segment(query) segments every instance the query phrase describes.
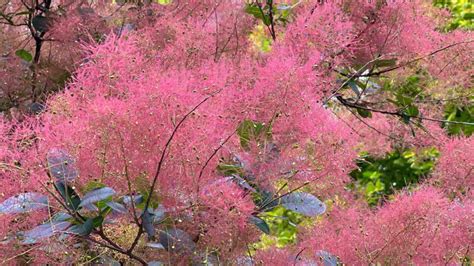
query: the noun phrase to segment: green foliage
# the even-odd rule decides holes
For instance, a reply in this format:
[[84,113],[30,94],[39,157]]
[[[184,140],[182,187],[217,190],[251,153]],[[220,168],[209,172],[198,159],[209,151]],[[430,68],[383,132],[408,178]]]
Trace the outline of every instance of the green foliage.
[[[218,172],[225,177],[227,182],[235,182],[244,189],[251,192],[252,198],[255,204],[259,209],[257,210],[258,216],[253,216],[248,220],[252,223],[264,233],[261,237],[261,241],[255,244],[255,248],[263,248],[275,245],[279,248],[289,244],[295,243],[298,224],[305,220],[311,220],[304,217],[315,217],[322,214],[326,211],[326,205],[313,195],[303,192],[289,191],[283,194],[274,193],[262,187],[250,176],[245,173],[243,163],[237,158],[223,160],[222,158],[217,167]],[[269,123],[265,123],[254,121],[248,119],[241,122],[236,130],[240,140],[241,147],[245,150],[249,149],[251,143],[255,143],[257,149],[264,150],[271,146],[273,118]],[[276,184],[279,192],[287,184]]]
[[[474,104],[462,105],[458,105],[454,103],[450,103],[445,106],[444,114],[445,112],[445,120],[450,121],[463,122],[474,123]],[[448,123],[444,123],[443,127],[447,130],[448,134],[453,135],[459,135],[463,134],[466,136],[471,136],[474,131],[474,125],[468,125]]]
[[301,223],[304,219],[304,216],[295,212],[288,210],[281,206],[278,206],[270,211],[266,212],[264,216],[260,217],[268,224],[270,231],[270,235],[263,235],[260,242],[255,245],[259,248],[262,248],[274,245],[278,247],[283,247],[289,244],[292,244],[296,242],[297,232],[297,225]]
[[232,162],[226,162],[228,161],[221,160],[219,164],[217,166],[217,170],[221,175],[226,176],[239,175],[244,175],[242,167],[238,165],[232,164]]
[[250,147],[250,143],[253,139],[256,143],[260,148],[266,142],[271,140],[272,136],[271,129],[272,131],[272,123],[267,124],[253,121],[251,120],[243,120],[240,124],[237,130],[237,133],[240,139],[240,143],[243,149],[248,150]]
[[94,219],[92,218],[88,218],[84,223],[78,224],[71,227],[68,231],[75,234],[82,236],[86,236],[90,234],[94,228]]
[[28,62],[31,62],[33,59],[32,55],[27,51],[23,49],[22,49],[15,51],[15,55],[16,55],[22,59]]
[[460,265],[465,266],[469,266],[473,265],[474,262],[473,261],[469,256],[464,256],[466,257],[462,258],[461,262],[462,264]]
[[258,5],[259,4],[253,3],[249,3],[251,4],[247,4],[245,8],[245,12],[253,16],[257,19],[258,19],[262,20],[265,25],[271,25],[271,19],[269,13],[269,7],[267,6],[263,7],[263,8]]
[[400,110],[404,116],[402,121],[408,124],[410,120],[410,118],[418,116],[419,112],[418,107],[414,103],[416,99],[422,99],[424,96],[423,91],[419,85],[420,81],[420,78],[417,74],[412,76],[408,77],[406,81],[399,86],[395,87],[393,91],[392,91],[395,98],[391,100]]
[[140,203],[135,206],[143,209],[149,197],[151,197],[149,205],[152,208],[157,208],[159,204],[160,200],[159,196],[156,192],[156,190],[152,192],[151,196],[150,193],[150,189],[151,183],[149,179],[148,178],[146,173],[142,173],[134,179],[134,183],[135,187],[139,193],[143,198],[143,202]]
[[269,226],[266,222],[266,221],[256,216],[251,216],[250,219],[251,222],[257,226],[260,230],[266,234],[270,234],[270,230]]
[[260,52],[266,53],[271,51],[272,46],[272,38],[268,36],[268,35],[265,30],[265,28],[263,24],[257,24],[252,31],[249,36],[249,40],[253,43],[255,49]]
[[81,191],[84,193],[87,193],[93,190],[98,189],[105,187],[106,187],[106,185],[98,181],[91,181],[87,183],[86,183],[82,189]]
[[[270,26],[272,23],[272,16],[273,18],[273,23],[278,22],[285,24],[287,23],[290,17],[293,6],[286,4],[281,4],[277,6],[272,0],[267,0],[265,5],[263,5],[253,2],[246,5],[244,10],[246,13],[251,15],[257,19],[261,20],[266,26]],[[270,9],[271,6],[271,11]]]
[[358,169],[352,171],[350,174],[355,181],[352,187],[358,189],[365,197],[370,205],[375,205],[382,199],[394,193],[395,191],[417,183],[433,169],[435,161],[439,154],[437,148],[429,148],[417,153],[411,150],[401,151],[394,151],[387,154],[382,158],[373,157],[366,153],[362,155],[357,163]]
[[79,206],[81,202],[80,198],[73,188],[66,183],[61,181],[59,181],[55,183],[55,187],[57,191],[61,196],[65,203],[65,205],[73,210],[77,210],[80,208]]
[[369,111],[364,109],[358,108],[357,107],[357,112],[361,117],[366,118],[371,118],[372,116],[372,112]]
[[451,21],[445,26],[445,30],[448,31],[454,30],[458,28],[464,28],[470,30],[474,29],[474,5],[472,0],[434,0],[435,6],[442,8],[446,8],[450,10],[451,14]]
[[156,0],[154,1],[162,5],[167,5],[171,4],[172,0]]

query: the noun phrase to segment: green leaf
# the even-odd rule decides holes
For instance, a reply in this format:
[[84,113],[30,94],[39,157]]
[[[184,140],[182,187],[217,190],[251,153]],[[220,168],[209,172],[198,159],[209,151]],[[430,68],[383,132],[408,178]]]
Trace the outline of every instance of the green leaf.
[[374,61],[374,65],[377,67],[392,67],[396,65],[397,59],[395,58],[391,59],[379,59]]
[[173,0],[154,0],[161,5],[169,5],[172,1]]
[[81,207],[107,199],[112,196],[116,193],[112,188],[108,187],[104,187],[102,188],[96,189],[84,195],[82,202],[78,205]]
[[463,15],[463,19],[468,20],[474,20],[474,13],[466,13]]
[[370,205],[374,205],[380,202],[380,199],[394,193],[398,190],[418,182],[433,169],[435,160],[439,156],[439,152],[435,147],[422,150],[397,150],[388,153],[383,157],[372,157],[367,153],[359,155],[361,156],[357,163],[358,169],[352,171],[350,174],[355,181],[351,187],[358,190],[363,194]]
[[244,11],[249,14],[252,15],[257,18],[261,19],[262,17],[262,13],[257,5],[253,3],[246,5]]
[[239,126],[237,130],[237,133],[240,138],[240,141],[241,147],[247,150],[249,149],[249,145],[250,139],[253,129],[253,122],[250,120],[244,120]]
[[92,231],[94,227],[94,219],[96,218],[89,218],[82,224],[75,225],[69,228],[68,232],[74,234],[82,236],[88,236]]
[[104,221],[104,217],[103,215],[99,215],[99,216],[93,218],[92,220],[93,228],[96,228],[102,225]]
[[261,9],[257,4],[251,3],[252,4],[247,4],[244,10],[247,13],[254,16],[256,18],[262,20],[264,24],[268,26],[271,25],[271,20],[269,15],[267,14],[266,14],[265,10]]
[[323,214],[326,210],[326,205],[321,201],[317,198],[311,194],[303,192],[294,192],[281,197],[280,202],[282,206],[288,209],[301,214],[312,217]]
[[61,149],[54,148],[49,150],[46,157],[48,165],[48,169],[51,176],[57,179],[57,181],[66,182],[74,180],[79,174],[77,169],[75,165],[75,161],[73,157],[65,151]]
[[266,208],[270,208],[274,207],[278,205],[276,200],[272,200],[274,196],[272,192],[265,190],[261,190],[259,189],[258,193],[252,193],[252,196],[255,203],[258,207],[262,207],[265,206]]
[[62,232],[68,228],[71,224],[66,221],[60,221],[58,222],[50,222],[43,224],[39,225],[32,229],[25,232],[19,232],[23,239],[21,243],[27,245],[34,244],[50,237],[59,232]]
[[81,200],[77,193],[75,192],[73,188],[68,185],[65,182],[59,181],[55,183],[55,186],[57,190],[65,202],[66,205],[74,210],[78,210],[80,207]]
[[22,59],[28,62],[31,62],[33,58],[33,56],[27,51],[23,49],[22,49],[15,51],[15,55],[16,55]]
[[341,265],[337,257],[328,252],[323,250],[320,250],[316,252],[316,255],[322,263],[321,265],[326,266],[334,266]]
[[82,190],[80,190],[84,193],[87,193],[91,191],[105,187],[107,186],[101,182],[97,181],[91,181],[87,183],[86,184]]
[[68,221],[72,219],[73,218],[70,214],[63,212],[58,212],[51,218],[51,222],[59,222]]
[[401,119],[403,123],[408,124],[410,123],[410,116],[408,116],[404,113],[403,112]]
[[149,238],[150,239],[154,239],[155,235],[155,229],[153,225],[153,222],[152,215],[148,210],[144,210],[142,217],[142,224],[143,228],[147,234]]
[[268,224],[262,219],[256,216],[251,216],[250,219],[251,222],[255,225],[263,232],[266,234],[270,234],[270,229]]
[[230,176],[235,174],[240,176],[243,175],[243,170],[241,166],[237,165],[227,164],[223,162],[222,162],[217,165],[217,169],[219,173],[225,176]]
[[40,209],[45,208],[49,205],[47,197],[41,194],[34,192],[29,192],[25,193],[22,193],[18,195],[10,197],[0,204],[0,214],[11,214],[24,213]]
[[262,144],[262,142],[272,140],[272,123],[268,124],[257,122],[247,119],[240,123],[237,129],[237,133],[240,138],[240,142],[243,149],[247,151],[250,147],[249,144],[251,140],[257,141],[257,144]]
[[396,104],[401,107],[403,107],[411,105],[413,101],[414,100],[410,97],[405,96],[401,94],[397,94],[396,97]]
[[154,191],[150,194],[149,187],[150,189],[151,184],[146,173],[142,173],[135,178],[135,185],[137,189],[139,192],[139,194],[143,196],[143,202],[136,205],[136,207],[140,208],[144,208],[145,202],[149,199],[147,198],[151,197],[150,202],[150,207],[154,208],[158,207],[160,200],[158,194]]
[[[445,119],[448,121],[466,122],[470,123],[474,123],[474,104],[462,105],[451,103],[445,106]],[[444,123],[443,126],[447,131],[451,135],[458,135],[463,134],[466,136],[471,136],[474,132],[474,125],[469,125],[449,123]]]
[[357,112],[361,117],[366,118],[371,118],[372,116],[372,115],[371,111],[365,109],[359,108],[357,108]]
[[113,201],[109,201],[104,204],[109,207],[113,210],[119,213],[126,213],[127,211],[126,207],[123,205],[119,203]]
[[411,105],[407,107],[404,112],[407,116],[413,117],[417,117],[419,115],[419,111],[417,107],[413,105]]

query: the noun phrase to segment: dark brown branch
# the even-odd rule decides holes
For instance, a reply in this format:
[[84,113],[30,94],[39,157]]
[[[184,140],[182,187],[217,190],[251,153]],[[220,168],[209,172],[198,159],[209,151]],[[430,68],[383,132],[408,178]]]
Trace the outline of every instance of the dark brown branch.
[[430,118],[431,117],[418,116],[408,115],[400,111],[391,111],[371,108],[355,103],[349,101],[345,99],[340,95],[335,96],[341,104],[347,107],[364,110],[387,115],[396,116],[402,118],[413,118],[417,119],[443,123],[459,124],[464,125],[474,125],[474,123],[457,121],[451,121],[442,119]]
[[197,181],[197,192],[199,195],[199,185],[200,181],[205,169],[209,163],[212,159],[217,153],[230,139],[236,132],[237,131],[234,131],[215,149],[211,155],[206,161],[200,171]]
[[474,40],[466,40],[468,41],[464,41],[451,44],[443,47],[431,52],[428,54],[415,58],[409,61],[389,68],[374,72],[365,74],[359,74],[354,77],[362,77],[379,76],[382,74],[407,66],[424,59],[451,48],[462,44],[466,44],[474,42]]

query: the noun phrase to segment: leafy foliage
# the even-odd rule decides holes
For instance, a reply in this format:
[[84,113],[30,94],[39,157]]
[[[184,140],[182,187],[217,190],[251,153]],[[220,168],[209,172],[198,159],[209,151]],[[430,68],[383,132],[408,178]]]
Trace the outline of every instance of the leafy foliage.
[[[448,121],[474,123],[474,105],[460,105],[453,103],[448,103],[445,107],[445,119]],[[474,125],[454,124],[449,122],[444,124],[444,126],[447,130],[449,134],[454,135],[460,135],[462,134],[466,136],[471,136],[474,131]]]
[[304,216],[280,206],[279,206],[267,212],[263,219],[266,223],[268,227],[269,236],[262,236],[260,241],[255,245],[260,248],[267,248],[274,245],[278,247],[284,247],[287,245],[296,243],[297,237],[298,227],[303,220],[304,220]]
[[0,204],[0,213],[8,214],[11,213],[22,213],[40,209],[48,207],[48,201],[47,197],[41,194],[32,192],[27,192],[14,196],[10,197]]
[[452,17],[451,20],[446,27],[446,30],[454,30],[460,27],[463,28],[470,29],[470,30],[474,29],[474,6],[472,2],[468,0],[435,0],[434,3],[436,6],[449,9]]
[[391,195],[396,191],[406,187],[419,183],[433,169],[436,159],[439,155],[438,149],[430,148],[418,153],[412,150],[400,151],[393,151],[380,158],[373,157],[368,154],[362,154],[357,164],[359,168],[349,173],[355,180],[355,187],[363,193],[369,204],[374,205],[378,203],[383,199]]
[[33,60],[33,56],[27,51],[23,49],[20,49],[15,52],[16,55],[22,59],[28,62],[31,62]]
[[326,205],[314,196],[310,194],[302,192],[294,192],[283,196],[280,200],[280,204],[284,207],[295,212],[308,216],[312,217],[323,214],[326,210]]

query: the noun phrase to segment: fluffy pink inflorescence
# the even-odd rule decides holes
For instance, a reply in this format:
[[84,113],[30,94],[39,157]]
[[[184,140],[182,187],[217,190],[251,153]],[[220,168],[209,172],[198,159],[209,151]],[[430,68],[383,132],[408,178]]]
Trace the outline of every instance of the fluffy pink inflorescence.
[[472,199],[473,193],[472,189],[474,185],[474,140],[471,136],[470,138],[456,138],[448,140],[440,147],[440,157],[435,170],[433,174],[434,178],[432,181],[438,186],[448,193],[452,193],[451,196],[460,196],[466,198]]
[[448,201],[440,191],[427,187],[415,192],[400,195],[395,201],[375,211],[354,207],[339,207],[333,210],[328,218],[324,220],[322,224],[307,234],[308,238],[301,247],[309,246],[316,249],[326,250],[340,257],[341,261],[357,264],[377,263],[398,264],[396,265],[411,263],[419,264],[454,263],[466,256],[472,256],[472,251],[468,247],[474,243],[474,238],[472,232],[473,226],[470,220],[473,215],[473,205],[472,201],[461,203]]
[[[431,9],[422,2],[393,2],[383,5],[360,0],[337,3],[302,3],[294,20],[285,27],[277,24],[279,32],[270,53],[254,55],[246,35],[256,23],[248,14],[242,19],[242,7],[233,1],[190,1],[184,6],[152,7],[148,13],[158,14],[142,20],[131,18],[133,29],[109,34],[94,45],[82,43],[81,54],[86,56],[66,89],[48,100],[48,108],[43,114],[20,123],[0,123],[0,177],[5,187],[1,199],[7,198],[22,191],[45,191],[41,185],[48,181],[45,157],[50,149],[59,148],[66,150],[76,159],[79,176],[74,184],[80,194],[91,181],[99,181],[113,188],[120,195],[136,193],[143,184],[149,185],[157,173],[157,165],[163,154],[165,159],[158,176],[155,193],[177,227],[191,234],[199,250],[218,249],[228,262],[235,262],[257,238],[256,228],[249,221],[258,211],[247,190],[216,170],[219,163],[229,158],[239,162],[252,181],[269,191],[276,191],[275,182],[287,180],[289,189],[303,185],[322,200],[343,199],[344,204],[336,205],[315,228],[306,230],[301,244],[287,249],[258,253],[257,260],[278,265],[288,263],[303,247],[302,258],[316,259],[316,251],[326,250],[340,257],[342,262],[352,264],[405,264],[456,263],[464,255],[471,255],[473,242],[471,217],[474,204],[470,193],[461,203],[451,202],[440,192],[427,185],[416,192],[398,195],[395,201],[375,210],[353,200],[346,189],[358,150],[381,154],[396,145],[392,138],[403,138],[412,146],[430,146],[448,139],[441,130],[428,125],[438,142],[422,134],[411,137],[411,132],[397,120],[376,113],[368,124],[380,129],[376,133],[361,122],[347,117],[323,102],[339,85],[336,70],[369,61],[380,55],[404,62],[431,52],[448,41],[466,38],[470,33],[442,34],[434,29],[435,20],[423,12]],[[441,148],[441,156],[435,176],[445,191],[472,186],[472,138],[448,140]],[[235,130],[246,119],[272,125],[272,138],[262,146],[251,143],[248,149],[242,148]],[[62,18],[72,27],[66,30],[53,29],[54,36],[67,42],[85,37],[91,30],[82,26],[83,19],[78,9],[70,18]],[[9,216],[1,216],[2,236],[10,236],[6,226],[21,230],[46,218],[46,213],[19,221]],[[435,63],[423,61],[424,67],[433,72]],[[185,259],[176,255],[173,262],[182,263]],[[148,16],[131,9],[130,14]],[[96,24],[103,31],[100,19]],[[5,254],[14,252],[6,247]],[[171,135],[173,140],[166,146]]]

